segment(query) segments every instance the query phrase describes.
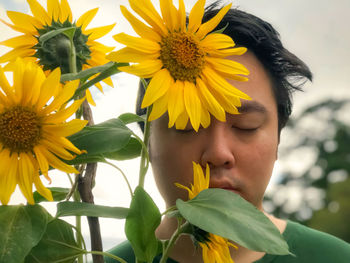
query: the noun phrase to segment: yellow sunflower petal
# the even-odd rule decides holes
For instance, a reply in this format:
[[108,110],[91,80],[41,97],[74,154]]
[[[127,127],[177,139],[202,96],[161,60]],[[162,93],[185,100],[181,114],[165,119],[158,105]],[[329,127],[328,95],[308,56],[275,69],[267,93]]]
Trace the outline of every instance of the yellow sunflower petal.
[[247,50],[247,48],[243,47],[239,47],[235,48],[219,49],[209,49],[205,50],[207,51],[209,55],[216,57],[224,58],[229,56],[238,55],[243,55]]
[[44,138],[49,141],[54,142],[64,148],[77,154],[82,154],[82,151],[80,150],[75,146],[69,140],[64,137],[60,137],[48,134],[46,134],[45,133]]
[[181,31],[185,31],[186,27],[186,14],[184,0],[179,0],[179,9],[178,14],[179,18],[177,19],[179,19],[179,23],[180,29]]
[[185,111],[181,113],[177,119],[175,123],[176,130],[177,129],[182,130],[186,128],[189,118],[189,117],[186,111]]
[[221,76],[225,78],[234,79],[240,81],[248,81],[248,78],[243,76],[238,76],[237,74],[249,75],[249,70],[247,69],[241,64],[235,61],[228,59],[206,57],[206,61],[213,66],[211,67],[214,68]]
[[204,13],[205,0],[198,0],[191,10],[189,15],[188,32],[192,33],[196,32],[201,24]]
[[12,61],[19,57],[29,57],[34,55],[35,54],[35,50],[33,49],[31,49],[26,46],[22,46],[12,50],[6,53],[0,57],[0,63],[4,63],[10,61]]
[[154,7],[151,1],[149,0],[129,0],[130,7],[139,15],[151,26],[155,29],[157,33],[163,36],[163,35],[167,34],[167,30],[164,24],[162,19]]
[[38,191],[38,193],[44,197],[49,201],[53,201],[53,197],[51,191],[45,187],[40,179],[40,178],[39,174],[35,174],[37,175],[34,175],[33,180],[34,183],[37,191]]
[[41,172],[47,179],[48,175],[49,164],[43,152],[45,149],[43,150],[44,147],[42,145],[38,145],[34,147],[33,150]]
[[146,90],[145,95],[143,99],[141,107],[144,108],[150,105],[155,101],[165,94],[168,90],[173,84],[173,80],[168,70],[166,69],[162,69],[156,73],[150,82]]
[[[23,73],[23,81],[22,88],[26,90],[23,93],[21,105],[26,106],[30,106],[32,105],[31,101],[34,95],[36,95],[36,87],[40,87],[42,83],[39,77],[37,79],[38,72],[40,72],[35,64],[30,63],[26,65],[26,66]],[[30,86],[25,84],[30,83]]]
[[238,107],[240,106],[240,99],[236,97],[231,97],[224,94],[219,90],[221,89],[216,90],[215,88],[208,86],[209,91],[210,91],[218,102],[223,108],[225,111],[231,114],[238,114],[239,112],[237,108]]
[[199,39],[201,39],[207,35],[209,33],[216,28],[216,27],[220,22],[223,18],[227,12],[228,12],[232,5],[232,3],[230,3],[230,4],[221,9],[214,17],[200,26],[196,34]]
[[[38,2],[37,0],[27,0],[28,3],[30,7],[30,9],[34,17],[36,17],[41,23],[43,25],[51,23],[51,20],[46,11]],[[42,26],[41,27],[42,29]]]
[[91,94],[90,90],[86,90],[86,99],[90,105],[95,106],[96,106],[96,104]]
[[47,150],[43,148],[43,153],[49,163],[52,167],[68,173],[79,173],[75,168],[65,163],[60,160],[53,154]]
[[231,96],[236,96],[243,99],[250,100],[252,99],[248,96],[248,95],[241,91],[236,88],[228,82],[222,77],[209,67],[205,67],[203,70],[203,74],[207,79],[208,83],[211,87],[215,87],[215,89],[219,90],[222,92]]
[[207,128],[210,124],[211,121],[209,112],[207,112],[209,111],[203,108],[201,112],[201,117],[200,121],[202,126],[204,127],[202,128]]
[[15,25],[18,27],[23,28],[25,31],[34,33],[38,31],[37,30],[36,28],[41,28],[42,25],[39,20],[34,17],[31,16],[20,12],[12,11],[7,11],[7,14],[9,18],[13,23]]
[[[53,20],[57,21],[59,17],[60,9],[59,1],[57,0],[47,0],[47,6],[48,14],[50,18],[53,18]],[[63,22],[62,20],[61,22]]]
[[89,36],[89,40],[95,40],[104,36],[110,32],[113,28],[116,25],[114,24],[110,24],[112,25],[103,26],[95,28],[90,29],[85,31],[84,34],[88,35]]
[[168,127],[172,127],[179,116],[185,109],[184,100],[184,82],[177,80],[174,84],[170,86],[169,91],[168,112],[169,116],[169,120]]
[[144,38],[149,39],[155,42],[160,42],[161,40],[161,36],[155,31],[151,28],[149,27],[139,20],[127,10],[124,6],[120,6],[121,11],[124,17],[127,19],[134,30],[140,37]]
[[73,96],[80,82],[80,80],[74,80],[67,83],[62,90],[49,105],[39,112],[44,115],[51,113],[53,111],[57,110]]
[[63,121],[64,121],[75,113],[78,109],[85,99],[86,98],[82,98],[82,99],[74,101],[69,107],[59,111],[57,113],[51,114],[48,116],[43,119],[48,123],[60,123]]
[[72,21],[72,12],[67,0],[61,0],[60,9],[61,10],[60,15],[60,21],[63,22],[67,20],[68,18],[68,21]]
[[185,81],[184,90],[184,101],[186,110],[189,116],[190,121],[194,130],[198,131],[200,124],[202,106],[198,96],[196,87],[195,87],[194,83],[189,82]]
[[166,93],[160,98],[156,101],[154,103],[152,107],[152,109],[148,119],[150,121],[152,121],[159,118],[167,111],[168,99],[169,98],[168,93]]
[[141,63],[129,66],[121,67],[119,67],[119,70],[132,74],[136,75],[143,78],[148,78],[153,77],[156,73],[160,71],[162,67],[163,66],[161,61],[159,60],[148,60]]
[[207,51],[222,49],[231,48],[235,46],[235,44],[231,37],[230,37],[227,35],[217,33],[213,33],[208,35],[201,41],[202,47]]
[[[9,201],[11,196],[15,189],[17,182],[16,178],[17,168],[17,163],[13,163],[13,160],[11,163],[10,152],[8,149],[7,149],[0,150],[0,159],[2,162],[2,164],[0,168],[0,200],[3,205],[6,205]],[[0,149],[1,149],[1,145],[0,144]]]
[[31,48],[37,43],[37,39],[33,36],[29,35],[20,35],[0,42],[0,45],[2,45],[13,48]]
[[44,146],[51,152],[55,154],[57,156],[63,159],[67,160],[71,160],[75,158],[75,156],[70,153],[66,150],[60,145],[56,143],[54,142],[56,141],[51,141],[43,139],[40,143]]
[[72,121],[51,125],[47,125],[43,127],[43,129],[53,135],[65,137],[72,135],[78,132],[84,128],[87,125],[88,121],[86,120],[73,119]]
[[55,70],[51,72],[43,83],[41,87],[40,94],[39,99],[38,97],[37,109],[41,109],[48,101],[57,91],[59,87],[59,85],[61,74],[60,68],[59,67],[55,69]]
[[80,25],[83,31],[85,30],[85,29],[95,16],[97,14],[98,8],[94,8],[86,12],[77,20],[76,24],[79,28]]
[[127,62],[125,63],[132,62],[139,63],[145,60],[155,60],[160,56],[159,52],[148,54],[150,53],[145,53],[135,49],[127,47],[124,48],[114,52],[112,52],[106,56],[106,58],[112,61],[119,62]]
[[177,27],[179,26],[178,16],[177,11],[171,0],[160,0],[160,7],[163,19],[167,28],[171,30],[178,29]]
[[18,163],[19,164],[18,171],[18,184],[22,193],[25,197],[27,199],[28,203],[33,205],[34,203],[33,195],[32,190],[33,182],[33,178],[35,171],[34,172],[34,167],[31,161],[27,155],[27,153],[20,153]]
[[5,75],[2,67],[0,67],[0,87],[3,91],[7,97],[13,101],[14,101],[14,94],[13,89],[10,85]]
[[160,48],[159,44],[156,42],[146,39],[130,36],[124,33],[120,33],[118,34],[113,36],[113,37],[116,41],[129,47],[145,53],[151,53],[151,54],[159,52]]
[[216,99],[210,92],[203,81],[199,78],[196,81],[196,85],[198,89],[198,93],[204,105],[214,117],[220,121],[225,122],[226,120],[226,116],[225,111],[218,101]]

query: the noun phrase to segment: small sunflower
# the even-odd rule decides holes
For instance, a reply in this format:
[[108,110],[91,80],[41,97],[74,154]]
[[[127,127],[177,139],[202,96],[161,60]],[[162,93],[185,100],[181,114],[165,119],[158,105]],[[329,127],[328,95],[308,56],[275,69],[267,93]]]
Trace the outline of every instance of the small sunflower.
[[186,26],[186,14],[183,0],[179,0],[179,9],[175,7],[171,0],[160,0],[161,17],[157,12],[150,0],[129,0],[130,6],[147,24],[139,20],[123,6],[120,7],[124,17],[128,20],[135,31],[140,37],[131,36],[121,33],[114,36],[115,40],[127,46],[119,51],[111,52],[107,57],[112,61],[137,63],[130,66],[120,67],[120,70],[145,78],[152,78],[148,86],[141,106],[144,108],[153,105],[149,121],[159,118],[168,110],[170,128],[174,125],[179,129],[185,129],[189,119],[193,128],[197,131],[200,125],[207,128],[210,123],[210,114],[221,121],[225,121],[225,113],[238,114],[237,108],[241,105],[240,99],[250,99],[250,97],[227,82],[226,78],[242,81],[247,81],[246,77],[240,76],[249,74],[248,70],[242,65],[225,57],[235,55],[243,55],[247,49],[243,47],[234,48],[235,43],[229,36],[219,33],[210,33],[219,23],[230,8],[231,4],[226,6],[219,11],[217,15],[207,22],[202,24],[205,0],[198,0],[189,14],[188,24]]
[[[71,152],[81,154],[82,152],[71,143],[66,137],[79,131],[86,125],[87,121],[74,119],[66,123],[67,118],[76,112],[85,98],[76,101],[69,105],[65,103],[71,98],[79,84],[78,80],[70,82],[63,86],[60,82],[60,68],[56,69],[46,77],[41,67],[35,63],[18,58],[17,60],[9,63],[4,69],[0,66],[0,187],[0,200],[2,204],[7,204],[17,184],[30,205],[34,203],[32,191],[33,182],[39,193],[47,199],[52,201],[52,194],[42,183],[39,176],[39,171],[50,181],[48,174],[49,166],[68,173],[78,173],[75,168],[62,162],[59,158],[69,160],[75,158]],[[3,70],[11,71],[13,75],[13,86],[10,85]]]
[[[225,238],[206,232],[195,227],[196,231],[195,236],[196,240],[199,244],[202,249],[202,255],[204,263],[233,263],[233,261],[230,254],[229,247],[233,247],[237,249],[237,247]],[[197,196],[201,191],[209,188],[210,174],[210,170],[208,164],[206,167],[206,174],[204,175],[202,168],[200,165],[193,162],[193,166],[194,176],[193,184],[191,184],[191,188],[182,185],[177,183],[176,184],[177,187],[184,189],[188,191],[190,200]]]
[[[0,19],[4,23],[14,30],[23,34],[7,40],[0,42],[0,44],[14,49],[0,57],[0,63],[3,63],[14,60],[18,57],[31,57],[41,65],[45,71],[51,71],[60,66],[62,74],[70,72],[68,56],[69,44],[68,38],[63,34],[59,34],[44,42],[40,41],[38,38],[46,33],[57,29],[75,27],[75,32],[73,41],[76,51],[76,61],[77,71],[105,64],[109,61],[105,58],[105,54],[111,52],[114,48],[105,46],[95,40],[102,37],[112,30],[115,24],[89,29],[85,29],[89,24],[97,13],[98,8],[90,10],[83,14],[76,22],[72,22],[72,13],[67,0],[47,0],[47,11],[40,5],[37,0],[27,0],[33,16],[15,11],[7,11],[7,15],[13,24],[10,24]],[[92,99],[90,92],[88,90],[87,98],[91,104],[95,105]],[[113,86],[111,79],[109,78],[104,80],[108,85]],[[101,84],[95,84],[103,93]]]

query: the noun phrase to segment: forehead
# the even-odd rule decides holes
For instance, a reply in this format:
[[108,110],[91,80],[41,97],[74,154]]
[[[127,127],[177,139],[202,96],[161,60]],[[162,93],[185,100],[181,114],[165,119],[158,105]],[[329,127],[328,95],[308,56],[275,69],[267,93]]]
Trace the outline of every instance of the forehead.
[[238,62],[244,65],[250,72],[248,78],[249,80],[245,82],[242,82],[234,80],[228,80],[230,84],[249,95],[252,99],[252,101],[248,101],[242,100],[242,106],[240,111],[244,111],[248,110],[253,109],[260,111],[259,105],[263,106],[268,112],[277,112],[277,108],[275,99],[273,93],[272,82],[270,77],[267,71],[262,64],[256,57],[253,53],[248,51],[247,53],[241,56],[233,56],[227,58]]

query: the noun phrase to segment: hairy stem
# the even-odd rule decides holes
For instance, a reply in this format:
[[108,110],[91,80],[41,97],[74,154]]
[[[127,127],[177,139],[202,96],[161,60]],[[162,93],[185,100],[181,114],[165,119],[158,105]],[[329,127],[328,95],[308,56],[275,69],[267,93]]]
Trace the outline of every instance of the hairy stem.
[[[78,181],[78,188],[82,201],[89,203],[94,203],[94,199],[92,191],[96,175],[97,167],[97,163],[87,163],[86,168],[84,175],[80,174]],[[103,251],[102,241],[99,222],[99,217],[87,217],[89,226],[91,241],[91,249],[96,252],[97,251]],[[86,99],[83,104],[83,118],[89,121],[88,125],[94,125],[91,109]],[[104,261],[102,254],[96,253],[92,255],[94,263],[103,263]]]

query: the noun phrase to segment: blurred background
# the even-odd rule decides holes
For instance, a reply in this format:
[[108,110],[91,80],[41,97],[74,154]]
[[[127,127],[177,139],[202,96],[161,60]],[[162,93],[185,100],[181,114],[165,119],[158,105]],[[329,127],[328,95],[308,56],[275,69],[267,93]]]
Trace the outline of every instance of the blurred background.
[[[292,119],[282,133],[278,159],[267,192],[264,206],[267,211],[279,217],[294,220],[317,229],[330,233],[350,242],[350,86],[350,42],[349,23],[350,1],[346,0],[329,1],[321,0],[234,0],[233,5],[241,9],[256,15],[268,21],[280,32],[282,40],[286,47],[302,59],[311,69],[314,75],[314,83],[305,83],[304,92],[295,93]],[[92,89],[97,106],[93,108],[95,122],[98,123],[117,116],[125,112],[134,112],[138,78],[122,73],[113,77],[114,89],[104,85],[104,95]],[[133,34],[132,30],[120,13],[119,5],[128,5],[127,0],[69,0],[73,13],[73,19],[77,19],[88,10],[99,6],[99,11],[88,28],[116,23],[114,31],[99,41],[107,45],[122,48],[113,40],[112,35],[123,31]],[[98,168],[98,172],[94,192],[96,204],[128,207],[130,199],[126,185],[118,171],[102,163]],[[104,249],[108,249],[125,239],[124,220],[100,219],[104,245]],[[0,19],[9,22],[5,10],[11,10],[29,13],[29,6],[25,0],[0,0]],[[139,159],[129,161],[115,162],[128,176],[133,187],[137,186]],[[154,183],[150,170],[146,180],[146,189],[163,212],[164,205]],[[69,181],[66,175],[54,172],[51,176],[53,182],[51,186],[69,187]],[[0,22],[0,42],[17,34]],[[9,204],[26,203],[18,189]],[[45,202],[44,206],[54,215],[56,204]],[[193,6],[196,0],[185,0],[187,11]],[[88,238],[87,222],[84,222],[83,234]],[[0,54],[10,50],[0,46]],[[158,0],[151,0],[158,9]],[[70,223],[75,221],[71,218],[66,218]],[[47,1],[38,0],[45,6]],[[133,129],[139,134],[138,126]]]

